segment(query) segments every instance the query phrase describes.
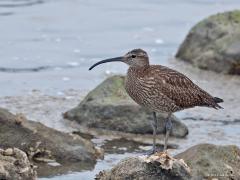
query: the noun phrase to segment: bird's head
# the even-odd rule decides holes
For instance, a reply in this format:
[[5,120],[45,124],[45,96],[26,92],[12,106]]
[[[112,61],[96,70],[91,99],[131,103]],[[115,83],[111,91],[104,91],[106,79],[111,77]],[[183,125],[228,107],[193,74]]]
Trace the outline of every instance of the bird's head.
[[149,59],[147,54],[144,50],[140,49],[135,49],[130,51],[123,56],[107,59],[100,61],[96,63],[89,68],[89,70],[93,69],[95,67],[100,64],[110,62],[117,62],[115,61],[123,62],[127,64],[131,67],[136,67],[136,68],[140,67],[144,67],[149,65]]

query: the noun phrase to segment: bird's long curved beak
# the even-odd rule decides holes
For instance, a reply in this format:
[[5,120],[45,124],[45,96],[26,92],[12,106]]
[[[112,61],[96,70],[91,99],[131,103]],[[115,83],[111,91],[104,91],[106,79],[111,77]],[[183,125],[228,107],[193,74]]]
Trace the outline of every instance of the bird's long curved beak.
[[106,63],[109,62],[114,62],[118,61],[123,62],[123,59],[125,58],[121,57],[116,57],[114,58],[106,59],[98,62],[93,65],[88,69],[91,70],[96,66],[100,64]]

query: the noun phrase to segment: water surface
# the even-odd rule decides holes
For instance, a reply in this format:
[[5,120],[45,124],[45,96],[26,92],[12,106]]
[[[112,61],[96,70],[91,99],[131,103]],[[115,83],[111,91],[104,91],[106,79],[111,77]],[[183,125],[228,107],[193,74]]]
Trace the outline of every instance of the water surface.
[[153,0],[134,0],[130,1],[124,0],[119,2],[108,0],[99,1],[95,0],[0,0],[0,25],[1,29],[0,38],[0,72],[1,96],[10,95],[21,95],[33,89],[37,89],[47,94],[57,95],[59,91],[67,90],[71,88],[78,89],[91,89],[98,83],[105,78],[105,74],[113,73],[125,73],[127,67],[123,64],[111,63],[97,68],[92,72],[88,72],[88,67],[99,59],[121,55],[134,48],[142,48],[148,51],[150,55],[152,63],[168,64],[168,58],[173,56],[189,30],[195,23],[211,14],[233,9],[240,8],[240,4],[238,0],[206,0],[202,1],[194,0],[175,0],[171,1],[163,0],[159,1]]

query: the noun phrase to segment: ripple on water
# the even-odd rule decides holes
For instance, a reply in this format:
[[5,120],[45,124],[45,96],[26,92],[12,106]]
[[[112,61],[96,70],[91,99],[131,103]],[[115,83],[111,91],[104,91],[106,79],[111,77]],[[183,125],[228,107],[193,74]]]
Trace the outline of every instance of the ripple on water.
[[1,0],[0,3],[0,17],[3,16],[7,16],[14,15],[15,13],[15,9],[18,8],[26,7],[36,5],[41,4],[45,2],[45,0]]
[[17,0],[3,0],[5,1],[0,1],[0,8],[13,8],[22,7],[36,5],[36,4],[40,4],[44,3],[44,0],[19,0],[21,1]]

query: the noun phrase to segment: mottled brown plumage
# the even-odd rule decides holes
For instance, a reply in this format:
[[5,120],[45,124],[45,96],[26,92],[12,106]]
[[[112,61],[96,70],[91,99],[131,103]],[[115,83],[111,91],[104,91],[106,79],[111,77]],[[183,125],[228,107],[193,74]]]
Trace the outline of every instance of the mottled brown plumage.
[[127,74],[125,87],[127,91],[131,98],[139,104],[151,110],[158,112],[174,112],[188,108],[196,106],[205,106],[212,107],[216,109],[221,107],[215,102],[215,98],[202,89],[196,85],[188,78],[184,75],[176,71],[160,65],[149,65],[149,66],[138,68],[130,67]]
[[211,107],[217,109],[222,108],[217,104],[224,101],[219,98],[211,96],[210,94],[203,90],[195,84],[187,77],[179,72],[164,66],[158,65],[150,65],[148,55],[144,50],[140,49],[134,49],[125,55],[121,57],[113,58],[104,60],[97,63],[92,66],[89,70],[100,64],[108,62],[116,61],[120,61],[130,65],[126,77],[125,88],[130,97],[137,103],[142,106],[154,112],[153,113],[154,120],[152,124],[153,128],[153,133],[154,137],[153,144],[153,152],[155,152],[155,138],[156,134],[157,126],[156,112],[163,112],[168,114],[166,122],[166,135],[164,148],[166,151],[167,145],[168,137],[170,133],[172,125],[169,117],[173,113],[184,109],[191,108],[197,106],[202,106]]

